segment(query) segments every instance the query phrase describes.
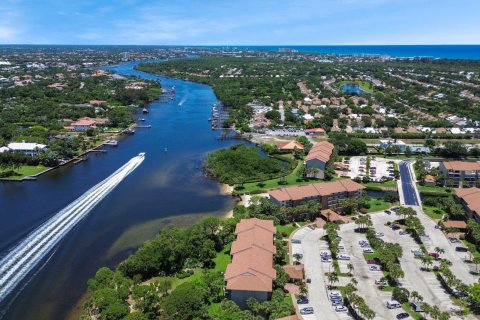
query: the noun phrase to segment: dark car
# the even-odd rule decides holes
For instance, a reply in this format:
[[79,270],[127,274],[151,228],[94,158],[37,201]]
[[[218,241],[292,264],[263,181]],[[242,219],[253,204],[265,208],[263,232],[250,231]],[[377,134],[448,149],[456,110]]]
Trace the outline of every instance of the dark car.
[[302,297],[298,299],[297,300],[297,304],[308,304],[309,302],[308,298],[306,297]]
[[428,255],[435,258],[436,259],[440,258],[439,257],[439,254],[434,252],[430,252],[432,253],[428,253]]
[[459,247],[457,247],[454,249],[458,252],[468,252],[468,249],[467,248],[458,246]]
[[391,227],[392,230],[399,230],[400,228],[401,227],[395,224],[392,224]]
[[409,314],[404,312],[405,313],[401,313],[396,316],[396,319],[404,319],[409,317]]
[[377,264],[377,260],[373,259],[369,259],[368,261],[367,259],[367,264],[371,264],[376,265]]

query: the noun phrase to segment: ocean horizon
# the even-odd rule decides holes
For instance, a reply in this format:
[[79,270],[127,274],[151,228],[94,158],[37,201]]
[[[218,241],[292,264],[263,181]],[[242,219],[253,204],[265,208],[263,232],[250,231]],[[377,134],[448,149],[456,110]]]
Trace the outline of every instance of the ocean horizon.
[[46,44],[0,44],[0,49],[11,48],[66,47],[101,47],[132,48],[145,47],[156,48],[177,47],[199,48],[230,49],[242,49],[277,52],[282,48],[294,49],[301,53],[327,54],[350,55],[382,55],[400,58],[417,58],[421,57],[437,59],[451,59],[474,60],[480,60],[480,45],[83,45],[75,45],[71,44],[67,45],[54,44],[50,45]]

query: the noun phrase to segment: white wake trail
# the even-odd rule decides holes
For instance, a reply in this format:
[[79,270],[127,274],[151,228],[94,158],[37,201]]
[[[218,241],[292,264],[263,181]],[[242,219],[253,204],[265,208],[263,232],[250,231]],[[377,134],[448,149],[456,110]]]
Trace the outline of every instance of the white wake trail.
[[70,204],[40,226],[14,247],[10,251],[7,255],[0,260],[0,303],[4,300],[15,288],[67,234],[81,220],[107,195],[129,174],[139,166],[144,161],[144,154],[142,153],[138,156],[133,158],[108,177],[90,189]]

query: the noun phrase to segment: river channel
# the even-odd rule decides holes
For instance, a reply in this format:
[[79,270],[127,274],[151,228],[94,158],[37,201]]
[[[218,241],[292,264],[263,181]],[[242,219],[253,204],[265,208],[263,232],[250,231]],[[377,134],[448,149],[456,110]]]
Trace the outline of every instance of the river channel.
[[146,79],[159,79],[164,87],[176,86],[176,98],[166,103],[154,102],[149,106],[149,115],[139,115],[151,128],[139,128],[134,135],[125,137],[117,147],[107,147],[107,153],[90,154],[87,161],[54,170],[42,176],[36,182],[0,183],[0,257],[41,224],[93,186],[107,177],[141,151],[146,153],[145,160],[93,209],[55,248],[0,307],[0,318],[12,320],[27,319],[43,320],[66,319],[86,290],[86,282],[100,266],[113,267],[132,252],[145,240],[153,237],[162,227],[187,225],[207,214],[223,215],[234,206],[233,198],[220,194],[220,184],[204,177],[201,169],[202,161],[206,153],[239,142],[230,140],[216,140],[219,132],[211,130],[210,124],[207,120],[211,115],[211,106],[218,102],[211,87],[190,82],[147,74],[133,69],[138,62],[130,62],[108,68],[122,75],[133,75]]

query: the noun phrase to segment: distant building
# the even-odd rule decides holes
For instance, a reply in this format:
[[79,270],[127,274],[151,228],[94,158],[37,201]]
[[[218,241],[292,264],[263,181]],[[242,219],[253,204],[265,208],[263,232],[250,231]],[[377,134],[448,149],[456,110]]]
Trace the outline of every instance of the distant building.
[[307,169],[314,169],[312,173],[306,176],[313,177],[320,179],[325,179],[325,174],[326,166],[331,157],[332,153],[334,149],[334,145],[326,141],[322,141],[314,145],[309,152],[305,159],[305,165]]
[[85,117],[73,122],[72,122],[68,125],[63,127],[68,131],[80,132],[84,132],[91,128],[95,128],[98,126],[96,125],[101,125],[105,124],[110,120],[107,118],[95,118]]
[[230,252],[233,261],[228,265],[224,275],[226,286],[227,297],[243,308],[247,307],[247,299],[254,298],[259,301],[268,301],[271,297],[273,286],[273,281],[276,277],[276,271],[273,267],[273,257],[276,252],[276,246],[273,244],[276,231],[272,220],[264,220],[254,218],[250,219],[243,219],[236,225],[235,234],[238,238],[233,242]]
[[5,147],[0,148],[0,153],[7,152],[9,152],[22,153],[26,155],[33,156],[37,155],[41,152],[46,150],[47,146],[43,144],[34,143],[22,142],[13,142],[11,143],[10,143]]
[[279,150],[285,152],[292,152],[296,150],[304,150],[304,148],[303,144],[302,144],[297,141],[292,141],[288,142],[279,147]]
[[431,175],[426,175],[424,178],[424,185],[427,186],[436,186],[437,181],[436,181],[435,177],[434,177]]
[[453,181],[454,186],[461,187],[465,183],[470,186],[475,185],[476,181],[480,178],[480,163],[476,162],[458,161],[447,161],[440,163],[439,168],[444,175],[445,179],[445,183],[449,183],[449,181]]
[[279,206],[290,207],[311,200],[318,201],[321,205],[321,209],[328,209],[339,205],[341,201],[347,198],[358,198],[362,196],[364,186],[352,180],[347,179],[332,182],[311,184],[302,186],[296,186],[274,189],[269,191],[270,200]]
[[313,136],[322,135],[322,136],[325,135],[326,132],[325,131],[323,128],[314,128],[310,129],[305,129],[305,134]]
[[395,146],[399,148],[401,152],[405,152],[407,145],[401,140],[394,141],[390,140],[380,140],[380,147],[381,149],[385,149],[389,147],[393,147]]

